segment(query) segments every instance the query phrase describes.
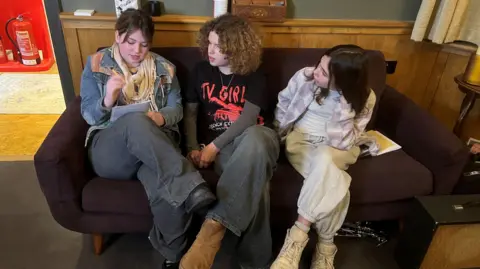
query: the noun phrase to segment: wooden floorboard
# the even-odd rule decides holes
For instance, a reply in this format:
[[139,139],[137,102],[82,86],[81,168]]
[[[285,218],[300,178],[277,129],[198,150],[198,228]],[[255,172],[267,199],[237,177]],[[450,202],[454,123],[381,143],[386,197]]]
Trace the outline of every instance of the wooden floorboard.
[[[0,114],[0,161],[19,161],[32,160],[35,153],[52,127],[59,117],[59,115],[15,114]],[[58,68],[56,63],[54,63],[50,70],[39,72],[21,72],[21,74],[29,74],[33,73],[38,74],[58,74]]]
[[20,115],[0,114],[0,158],[13,160],[17,155],[17,158],[31,158],[35,153],[54,124],[58,119],[60,115]]

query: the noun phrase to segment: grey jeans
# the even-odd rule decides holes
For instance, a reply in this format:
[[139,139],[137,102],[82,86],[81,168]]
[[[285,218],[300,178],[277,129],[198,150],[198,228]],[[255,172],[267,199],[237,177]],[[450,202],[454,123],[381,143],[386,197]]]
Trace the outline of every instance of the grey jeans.
[[175,132],[156,126],[152,120],[142,113],[131,113],[120,118],[108,128],[97,132],[89,144],[89,156],[95,173],[101,177],[119,180],[129,180],[137,178],[141,181],[149,200],[154,225],[150,232],[150,240],[154,248],[158,250],[166,259],[173,261],[179,261],[184,253],[187,243],[187,231],[190,225],[192,216],[185,213],[184,202],[191,192],[199,185],[205,183],[200,174],[188,160],[182,156],[178,148],[178,140]]
[[221,223],[233,233],[239,237],[236,256],[243,266],[258,268],[263,267],[270,262],[272,245],[270,226],[270,217],[269,182],[273,174],[279,154],[279,138],[274,130],[261,126],[252,126],[247,129],[219,152],[215,162],[215,168],[220,177],[216,191],[218,203],[207,213],[207,218],[213,219]]

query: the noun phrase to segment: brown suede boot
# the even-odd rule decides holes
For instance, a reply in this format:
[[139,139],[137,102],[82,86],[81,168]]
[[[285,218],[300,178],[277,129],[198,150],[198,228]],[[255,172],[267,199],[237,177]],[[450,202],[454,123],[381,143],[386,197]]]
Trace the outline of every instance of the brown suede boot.
[[222,240],[224,236],[226,229],[223,225],[218,222],[211,219],[206,219],[202,225],[200,232],[197,235],[196,239],[188,251],[183,257],[180,262],[180,269],[210,269],[214,261],[216,254],[220,248]]

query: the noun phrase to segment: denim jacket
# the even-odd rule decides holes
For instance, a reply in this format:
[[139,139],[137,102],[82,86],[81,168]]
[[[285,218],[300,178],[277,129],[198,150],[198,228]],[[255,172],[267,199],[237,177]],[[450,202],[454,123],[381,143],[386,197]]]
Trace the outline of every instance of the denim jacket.
[[[120,68],[112,57],[111,48],[106,48],[88,57],[81,79],[81,88],[80,92],[81,98],[81,113],[86,122],[91,126],[88,131],[85,143],[86,146],[93,131],[106,128],[111,124],[110,119],[111,109],[104,106],[103,102],[106,92],[106,84],[114,69],[119,74],[123,74]],[[175,132],[179,133],[178,122],[183,118],[183,109],[179,83],[175,73],[175,66],[164,58],[156,54],[153,54],[156,64],[156,69],[157,77],[154,84],[154,94],[156,97],[156,104],[165,120],[164,128],[167,128]]]

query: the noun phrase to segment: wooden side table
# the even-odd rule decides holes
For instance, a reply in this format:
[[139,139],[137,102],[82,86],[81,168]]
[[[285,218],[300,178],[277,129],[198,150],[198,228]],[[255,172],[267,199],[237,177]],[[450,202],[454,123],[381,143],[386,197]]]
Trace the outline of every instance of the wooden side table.
[[459,115],[455,124],[453,131],[459,137],[461,133],[461,128],[464,120],[467,116],[473,107],[476,101],[476,99],[480,97],[480,86],[477,86],[466,83],[463,79],[463,74],[457,75],[454,79],[457,84],[460,91],[466,94],[462,102]]

